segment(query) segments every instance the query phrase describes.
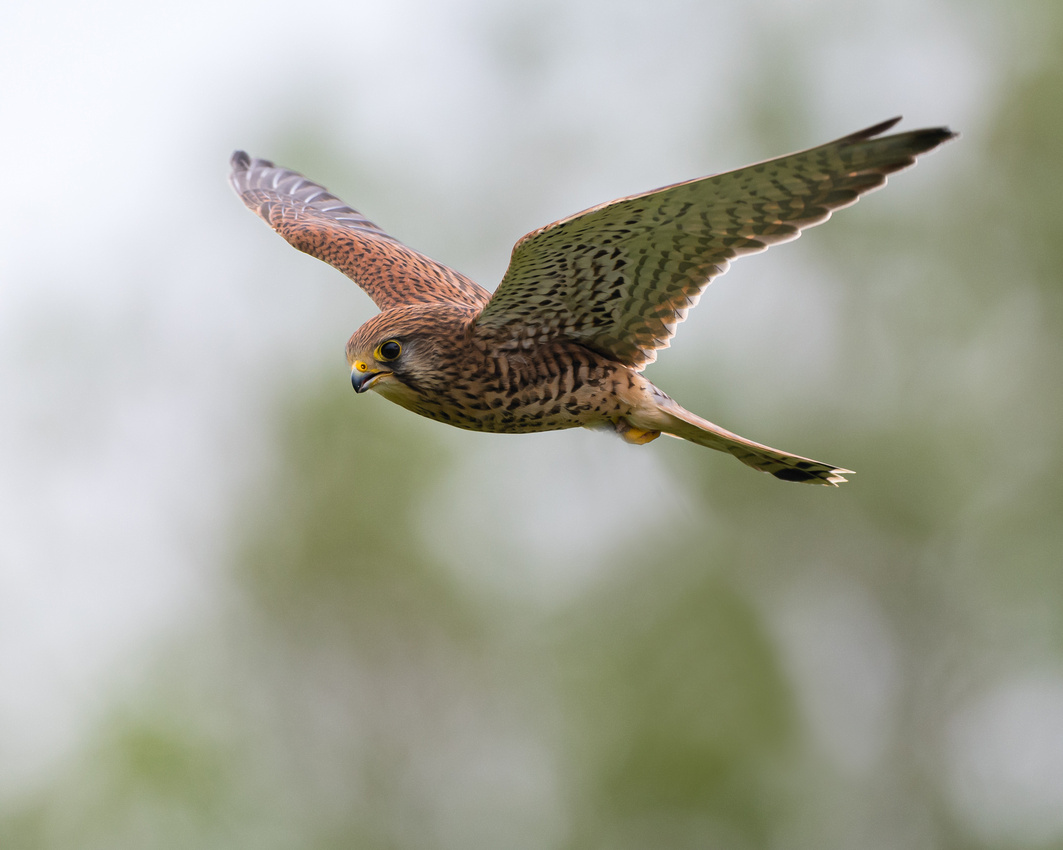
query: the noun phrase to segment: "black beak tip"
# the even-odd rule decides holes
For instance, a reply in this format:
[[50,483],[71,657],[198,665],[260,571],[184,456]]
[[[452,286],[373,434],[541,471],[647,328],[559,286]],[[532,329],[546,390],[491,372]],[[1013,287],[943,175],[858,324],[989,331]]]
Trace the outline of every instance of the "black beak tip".
[[365,372],[353,371],[351,377],[351,383],[356,393],[362,393],[368,390],[371,383],[378,373],[369,371]]

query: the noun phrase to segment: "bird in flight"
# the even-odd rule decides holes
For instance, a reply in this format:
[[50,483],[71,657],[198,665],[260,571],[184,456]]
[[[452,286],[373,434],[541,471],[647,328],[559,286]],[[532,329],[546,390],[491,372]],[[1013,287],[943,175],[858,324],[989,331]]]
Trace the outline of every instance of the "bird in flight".
[[823,145],[728,172],[680,183],[602,204],[529,233],[516,242],[507,272],[493,294],[459,273],[402,244],[319,185],[297,173],[238,151],[232,156],[230,182],[244,203],[296,248],[334,266],[361,286],[381,311],[355,332],[345,347],[355,392],[371,390],[416,413],[464,429],[486,432],[525,433],[580,427],[614,429],[627,443],[644,444],[664,433],[730,454],[751,467],[784,480],[837,486],[851,471],[768,447],[736,435],[684,409],[642,375],[710,282],[728,269],[731,260],[793,239],[886,182],[887,175],[913,165],[917,157],[956,135],[944,127],[882,135],[901,119],[896,118]]

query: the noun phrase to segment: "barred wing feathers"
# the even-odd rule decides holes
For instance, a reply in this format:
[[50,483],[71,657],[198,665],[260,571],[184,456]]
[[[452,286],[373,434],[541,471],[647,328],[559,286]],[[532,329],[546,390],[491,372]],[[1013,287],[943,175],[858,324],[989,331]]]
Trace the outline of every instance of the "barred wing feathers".
[[230,183],[245,204],[297,249],[326,262],[345,274],[361,286],[381,310],[410,304],[447,302],[476,307],[486,304],[490,296],[488,292],[464,276],[404,245],[317,184],[297,173],[261,159],[253,159],[239,150],[232,157]]
[[530,233],[516,243],[506,275],[475,324],[478,330],[517,348],[560,337],[576,340],[611,358],[640,370],[653,361],[712,279],[726,271],[732,259],[799,237],[801,230],[826,221],[834,210],[853,204],[863,194],[883,186],[889,174],[913,165],[918,154],[931,150],[954,135],[944,127],[880,136],[901,119],[897,118],[820,146],[718,175],[689,181],[603,204]]

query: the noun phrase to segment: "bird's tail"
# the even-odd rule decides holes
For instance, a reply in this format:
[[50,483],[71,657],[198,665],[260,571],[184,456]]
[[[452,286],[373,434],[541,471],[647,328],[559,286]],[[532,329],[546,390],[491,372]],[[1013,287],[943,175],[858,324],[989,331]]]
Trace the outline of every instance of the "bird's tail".
[[667,422],[659,428],[663,432],[720,451],[726,452],[755,469],[766,472],[782,480],[834,486],[846,482],[845,476],[852,471],[788,453],[745,439],[697,416],[673,402],[667,406],[662,405],[659,411]]

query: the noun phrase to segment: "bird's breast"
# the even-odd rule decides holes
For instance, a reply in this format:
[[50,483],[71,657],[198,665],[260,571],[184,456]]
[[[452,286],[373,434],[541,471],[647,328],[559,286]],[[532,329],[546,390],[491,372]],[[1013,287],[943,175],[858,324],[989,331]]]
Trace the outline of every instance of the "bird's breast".
[[645,380],[628,367],[609,360],[575,343],[558,342],[531,349],[473,349],[438,366],[429,381],[416,382],[400,387],[379,387],[381,395],[423,416],[469,430],[503,433],[524,433],[611,424],[630,409],[627,398]]

